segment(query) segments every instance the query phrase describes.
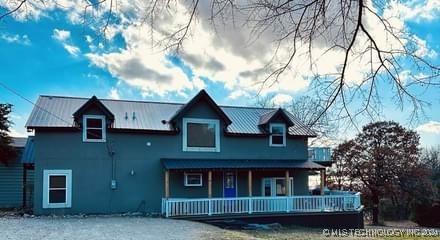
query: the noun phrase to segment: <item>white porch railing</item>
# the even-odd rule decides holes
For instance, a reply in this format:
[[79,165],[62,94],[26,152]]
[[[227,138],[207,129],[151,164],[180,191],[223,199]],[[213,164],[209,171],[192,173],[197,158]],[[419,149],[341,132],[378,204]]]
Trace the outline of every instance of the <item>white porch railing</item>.
[[199,198],[175,199],[177,198],[162,199],[162,214],[167,217],[186,216],[217,215],[240,214],[265,213],[314,212],[330,212],[353,211],[357,210],[361,208],[360,197],[360,193],[355,194],[337,195],[327,195],[272,197],[250,197],[228,198]]

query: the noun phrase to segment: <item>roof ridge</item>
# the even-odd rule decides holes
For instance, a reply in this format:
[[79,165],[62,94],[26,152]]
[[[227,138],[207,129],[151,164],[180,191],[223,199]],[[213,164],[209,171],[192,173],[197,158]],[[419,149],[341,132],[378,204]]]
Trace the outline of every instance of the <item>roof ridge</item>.
[[[129,102],[148,103],[163,104],[180,105],[184,105],[187,103],[169,102],[162,101],[144,100],[134,100],[118,99],[98,98],[99,100],[108,101]],[[252,109],[271,110],[275,110],[279,108],[272,108],[274,107],[269,108],[265,107],[245,106],[222,105],[221,105],[217,105],[220,107],[225,108],[241,108]],[[46,95],[42,94],[44,95],[39,95],[39,97],[55,98],[76,99],[88,100],[91,98],[83,97],[71,96],[51,95]]]
[[[101,101],[111,101],[126,102],[130,102],[149,103],[165,104],[180,105],[184,105],[185,103],[170,102],[166,102],[142,100],[135,100],[117,99],[100,98],[96,97]],[[40,97],[44,97],[51,98],[51,97],[55,98],[59,98],[76,99],[88,100],[91,98],[83,97],[68,96],[52,95],[40,95]]]

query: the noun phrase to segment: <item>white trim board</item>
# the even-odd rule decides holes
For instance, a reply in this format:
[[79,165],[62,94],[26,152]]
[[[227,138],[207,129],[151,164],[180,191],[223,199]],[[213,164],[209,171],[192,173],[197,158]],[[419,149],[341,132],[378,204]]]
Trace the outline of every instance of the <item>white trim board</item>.
[[[182,130],[183,128],[182,135],[183,139],[182,140],[182,147],[183,151],[187,151],[206,152],[220,152],[220,122],[218,119],[214,119],[192,118],[183,118],[182,121]],[[187,124],[190,123],[211,124],[215,124],[215,147],[188,147],[187,144]]]
[[[83,142],[106,142],[106,120],[104,115],[83,115]],[[87,119],[100,119],[102,123],[101,127],[102,135],[102,139],[88,139],[87,136],[87,128],[88,130],[87,123]],[[89,128],[92,129],[99,129],[97,128]]]
[[[72,170],[43,170],[43,200],[42,204],[43,208],[69,208],[71,207],[72,199]],[[64,203],[49,203],[49,180],[50,176],[65,176],[66,178],[66,202]]]

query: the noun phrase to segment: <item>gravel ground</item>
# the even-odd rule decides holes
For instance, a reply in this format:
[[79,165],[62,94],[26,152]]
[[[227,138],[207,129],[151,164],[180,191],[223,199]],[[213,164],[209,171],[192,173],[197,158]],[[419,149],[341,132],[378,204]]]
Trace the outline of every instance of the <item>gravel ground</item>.
[[0,217],[0,239],[15,240],[41,240],[45,239],[64,240],[90,239],[97,240],[128,239],[140,239],[144,240],[151,239],[218,239],[228,239],[227,231],[207,224],[181,220],[174,220],[158,218],[140,217],[106,216],[70,217],[7,217]]
[[[196,222],[158,218],[129,216],[77,216],[55,217],[22,217],[15,215],[0,215],[0,240],[80,240],[85,239],[89,240],[138,239],[145,240],[152,239],[156,240],[165,239],[208,239],[212,240],[223,239],[237,239],[242,240],[265,239],[295,239],[324,240],[339,239],[332,237],[328,238],[322,234],[322,229],[316,229],[293,226],[274,230],[226,230],[210,225]],[[367,228],[413,228],[418,226],[408,221],[395,223],[385,226],[379,227],[367,226]],[[372,239],[377,240],[388,239],[403,239],[408,240],[414,238],[401,238],[397,237],[385,238],[346,237],[343,239],[352,240],[363,240]],[[434,237],[426,238],[416,238],[419,239],[440,239]]]

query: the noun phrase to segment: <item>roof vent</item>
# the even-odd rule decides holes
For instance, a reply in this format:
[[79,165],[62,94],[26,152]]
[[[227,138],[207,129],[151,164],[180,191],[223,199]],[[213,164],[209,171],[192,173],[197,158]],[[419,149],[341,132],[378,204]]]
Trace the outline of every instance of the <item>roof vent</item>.
[[125,120],[128,120],[128,114],[129,113],[125,112]]
[[135,120],[136,118],[135,112],[133,112],[132,116],[132,120]]

